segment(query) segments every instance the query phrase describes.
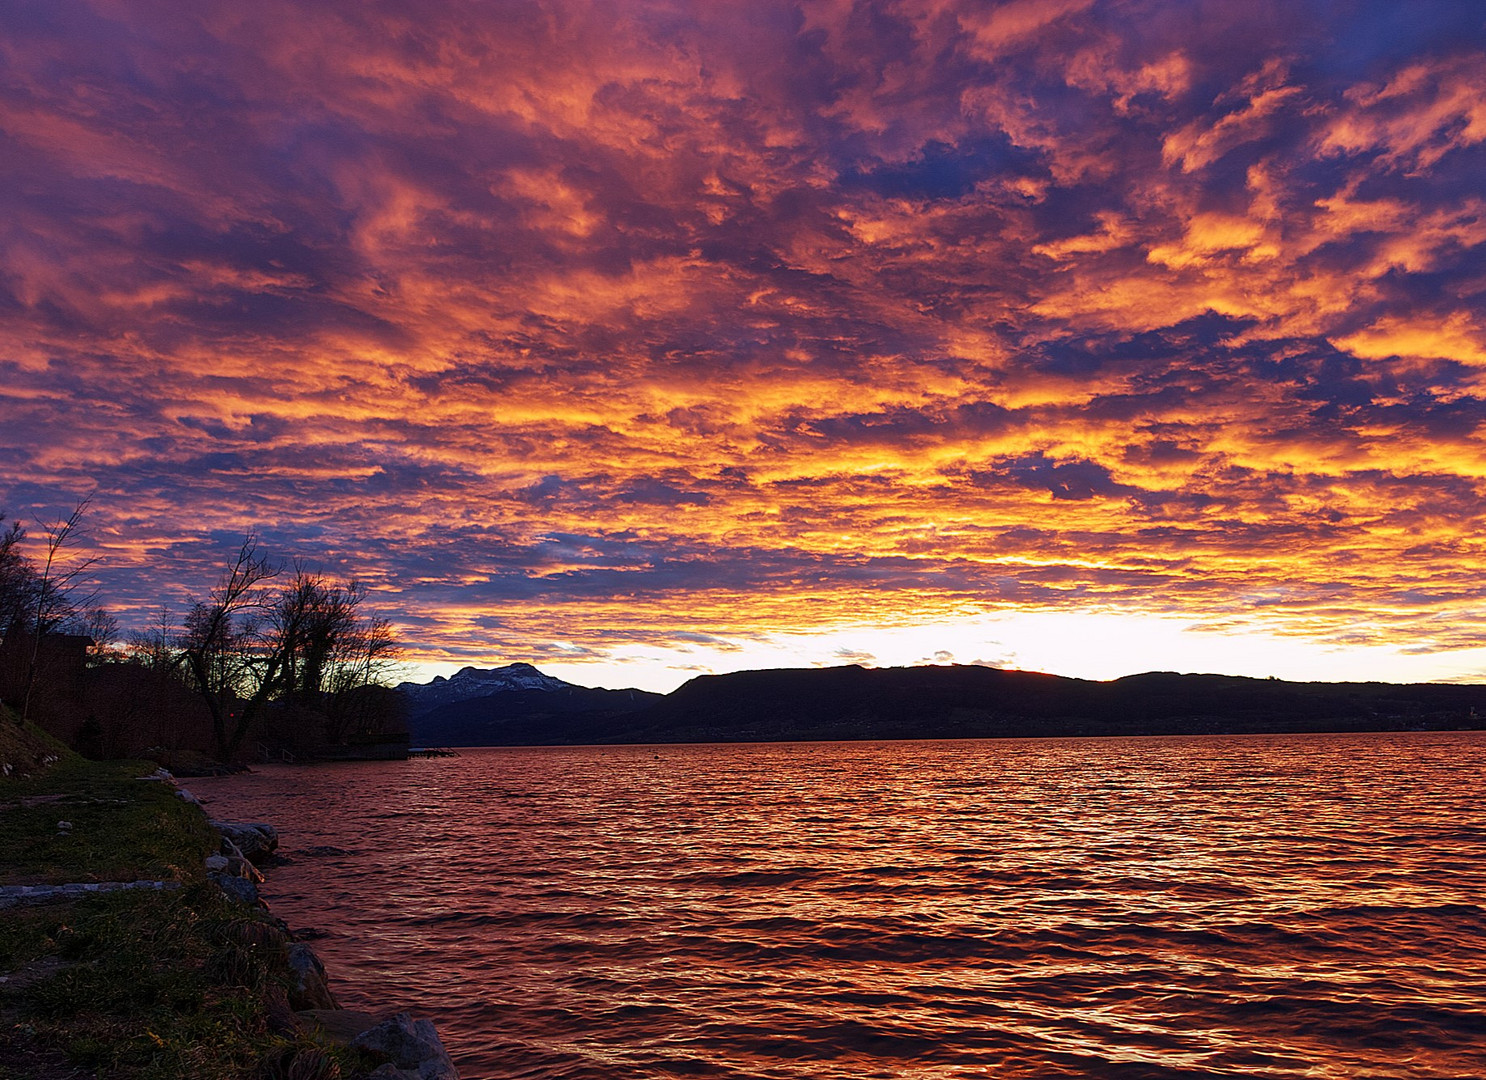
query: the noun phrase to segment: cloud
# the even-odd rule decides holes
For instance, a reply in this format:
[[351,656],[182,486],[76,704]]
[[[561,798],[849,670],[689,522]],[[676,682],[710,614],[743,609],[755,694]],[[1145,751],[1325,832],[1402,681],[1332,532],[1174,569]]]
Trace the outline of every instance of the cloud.
[[549,639],[598,658],[622,643],[720,645],[743,634],[862,618],[931,621],[976,611],[1097,604],[1223,619],[1251,610],[1299,632],[1458,642],[1481,624],[1465,584],[1481,570],[1482,283],[1485,41],[1469,5],[1309,4],[1079,0],[1075,2],[689,5],[645,3],[244,8],[208,0],[185,14],[153,5],[13,9],[0,17],[0,508],[31,518],[90,488],[104,592],[127,620],[208,586],[230,538],[257,527],[275,548],[363,578],[421,651],[467,657]]

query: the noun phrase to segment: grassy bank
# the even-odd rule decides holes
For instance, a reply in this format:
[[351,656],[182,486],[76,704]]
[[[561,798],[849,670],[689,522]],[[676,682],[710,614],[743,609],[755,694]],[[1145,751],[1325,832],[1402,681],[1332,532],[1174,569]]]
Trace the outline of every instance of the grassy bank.
[[[171,882],[169,890],[112,892],[70,901],[6,908],[0,916],[0,1080],[41,1080],[101,1076],[123,1080],[250,1078],[260,1080],[317,1080],[354,1075],[371,1063],[348,1050],[316,1043],[299,1031],[286,1000],[291,979],[283,955],[283,934],[264,912],[228,900],[206,876],[203,860],[219,845],[200,810],[181,800],[170,784],[141,779],[156,767],[140,762],[90,763],[62,750],[55,761],[23,777],[0,779],[0,886],[149,880]],[[0,717],[13,741],[20,730],[9,717]]]

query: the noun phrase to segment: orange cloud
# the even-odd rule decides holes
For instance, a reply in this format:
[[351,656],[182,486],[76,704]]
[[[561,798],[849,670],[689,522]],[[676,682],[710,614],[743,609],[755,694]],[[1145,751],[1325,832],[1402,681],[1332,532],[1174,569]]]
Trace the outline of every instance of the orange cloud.
[[187,20],[81,5],[72,22],[5,19],[0,204],[0,507],[25,517],[93,486],[105,593],[129,618],[206,586],[223,545],[252,525],[274,546],[366,577],[422,656],[603,655],[687,633],[755,636],[861,620],[927,624],[984,613],[1105,607],[1334,639],[1457,641],[1480,622],[1469,597],[1484,560],[1479,515],[1482,332],[1481,53],[1455,17],[1432,11],[1405,43],[1364,22],[1344,49],[1323,10],[1072,2],[843,4],[679,5],[542,3],[499,11],[201,6]]

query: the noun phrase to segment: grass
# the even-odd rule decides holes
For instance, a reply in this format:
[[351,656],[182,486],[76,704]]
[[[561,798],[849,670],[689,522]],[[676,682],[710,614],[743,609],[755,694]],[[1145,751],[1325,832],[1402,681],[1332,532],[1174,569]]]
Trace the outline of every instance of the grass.
[[23,988],[12,1019],[14,1030],[62,1051],[71,1065],[113,1077],[160,1080],[189,1077],[205,1080],[237,1080],[273,1072],[266,1064],[316,1054],[336,1063],[335,1071],[347,1076],[361,1061],[359,1055],[317,1045],[279,1030],[287,972],[275,950],[256,947],[231,930],[244,922],[243,909],[227,902],[213,886],[202,884],[176,894],[119,892],[60,907],[22,909],[21,918],[7,919],[0,945],[0,967],[23,972],[40,967],[43,976]]
[[72,1068],[118,1080],[330,1080],[354,1075],[374,1064],[355,1051],[313,1043],[295,1031],[287,1004],[289,980],[282,931],[265,913],[231,902],[205,876],[203,860],[219,843],[199,810],[178,798],[169,784],[137,779],[155,768],[138,762],[94,763],[69,755],[24,779],[0,779],[0,885],[147,879],[180,882],[176,890],[108,892],[69,903],[5,909],[0,916],[0,1080],[40,1080],[71,1075]]
[[75,757],[72,751],[50,735],[34,725],[20,723],[18,718],[4,705],[0,703],[0,778],[18,778],[45,770],[51,762]]
[[198,881],[204,878],[203,859],[218,843],[199,810],[178,797],[170,784],[136,779],[154,772],[155,765],[141,762],[94,763],[73,756],[56,763],[44,773],[0,784],[0,884],[148,880]]

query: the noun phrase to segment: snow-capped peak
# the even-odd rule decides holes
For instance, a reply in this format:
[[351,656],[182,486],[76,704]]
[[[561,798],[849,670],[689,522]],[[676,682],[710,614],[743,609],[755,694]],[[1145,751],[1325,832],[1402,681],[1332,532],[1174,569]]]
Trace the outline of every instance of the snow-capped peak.
[[572,684],[545,674],[529,663],[515,663],[498,668],[484,669],[468,666],[448,678],[438,676],[427,683],[404,682],[396,688],[406,696],[415,710],[427,709],[457,701],[483,697],[510,691],[558,691],[570,688]]

